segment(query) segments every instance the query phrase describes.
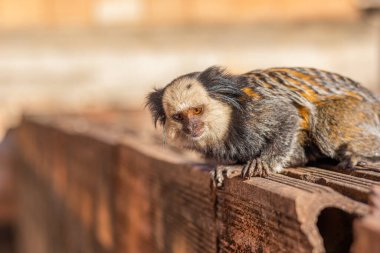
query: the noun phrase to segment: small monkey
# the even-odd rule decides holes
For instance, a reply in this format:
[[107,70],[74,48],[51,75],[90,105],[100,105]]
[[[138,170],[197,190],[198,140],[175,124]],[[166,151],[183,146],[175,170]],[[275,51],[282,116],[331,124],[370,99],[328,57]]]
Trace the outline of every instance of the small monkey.
[[163,126],[164,134],[168,139],[185,148],[198,151],[207,158],[222,164],[244,164],[241,175],[245,179],[254,176],[266,176],[270,173],[281,172],[284,167],[300,166],[320,158],[332,158],[339,162],[338,167],[351,169],[360,163],[375,162],[380,161],[380,144],[379,99],[372,93],[353,80],[337,74],[312,68],[274,68],[251,71],[240,75],[230,74],[222,68],[213,66],[203,71],[191,73],[178,77],[162,89],[156,89],[147,96],[147,104],[152,114],[155,124],[158,122]]

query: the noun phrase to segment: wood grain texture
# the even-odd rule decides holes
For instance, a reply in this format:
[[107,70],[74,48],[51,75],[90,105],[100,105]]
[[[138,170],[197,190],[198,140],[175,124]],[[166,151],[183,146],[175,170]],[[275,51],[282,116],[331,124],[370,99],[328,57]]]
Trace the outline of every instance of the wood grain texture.
[[370,252],[368,253],[376,252],[380,252],[380,186],[376,184],[372,189],[369,200],[371,206],[371,210],[369,214],[361,219],[356,220],[354,224],[354,231],[355,239],[353,247],[352,252],[356,253],[363,252]]
[[[95,114],[27,117],[15,131],[19,157],[18,170],[20,183],[18,199],[21,206],[19,224],[22,252],[181,252],[344,252],[350,250],[352,239],[352,223],[356,218],[365,216],[369,211],[368,205],[370,189],[377,182],[378,174],[373,169],[371,177],[363,178],[367,172],[348,175],[338,171],[312,167],[287,169],[283,174],[271,175],[267,178],[254,178],[244,181],[237,176],[227,177],[222,188],[212,188],[209,172],[212,168],[195,156],[184,153],[170,146],[163,148],[160,134],[152,129],[151,123],[145,114],[137,112],[110,112]],[[356,231],[364,224],[354,222]]]

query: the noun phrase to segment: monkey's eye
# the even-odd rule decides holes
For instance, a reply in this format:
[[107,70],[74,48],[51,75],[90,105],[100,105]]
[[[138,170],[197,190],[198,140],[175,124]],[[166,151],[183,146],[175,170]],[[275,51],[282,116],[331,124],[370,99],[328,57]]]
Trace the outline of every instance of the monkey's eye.
[[202,113],[203,111],[203,107],[195,107],[197,108],[193,108],[193,111],[194,115],[198,115]]
[[182,114],[178,113],[176,114],[175,114],[171,117],[175,120],[178,121],[182,121],[183,119],[183,118]]

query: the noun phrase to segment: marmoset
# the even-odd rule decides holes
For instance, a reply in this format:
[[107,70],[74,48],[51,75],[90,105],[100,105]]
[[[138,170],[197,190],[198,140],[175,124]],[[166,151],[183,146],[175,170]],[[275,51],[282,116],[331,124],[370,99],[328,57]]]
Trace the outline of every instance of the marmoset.
[[185,148],[197,151],[220,164],[243,164],[241,174],[244,179],[254,176],[266,176],[270,173],[281,172],[284,167],[302,166],[311,161],[322,158],[331,158],[337,161],[340,168],[352,168],[361,163],[376,162],[380,161],[380,124],[379,120],[380,108],[379,98],[355,81],[338,74],[311,68],[274,68],[259,70],[254,70],[244,74],[231,74],[223,68],[213,66],[201,72],[194,72],[178,77],[163,88],[156,89],[147,96],[147,104],[156,123],[161,123],[166,138]]

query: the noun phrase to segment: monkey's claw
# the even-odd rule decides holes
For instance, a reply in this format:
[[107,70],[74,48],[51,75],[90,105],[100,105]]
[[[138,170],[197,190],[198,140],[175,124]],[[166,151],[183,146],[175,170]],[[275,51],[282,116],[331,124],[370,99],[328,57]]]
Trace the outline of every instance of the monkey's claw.
[[222,187],[224,179],[223,172],[224,171],[217,168],[216,168],[210,172],[211,179],[212,181],[212,185],[217,188]]
[[267,177],[271,170],[267,163],[258,158],[255,159],[250,161],[243,167],[241,175],[243,179],[248,179],[255,176],[262,177]]
[[241,173],[241,170],[235,166],[217,166],[214,170],[210,172],[212,182],[213,186],[218,188],[223,186],[224,179],[227,178],[231,178]]

